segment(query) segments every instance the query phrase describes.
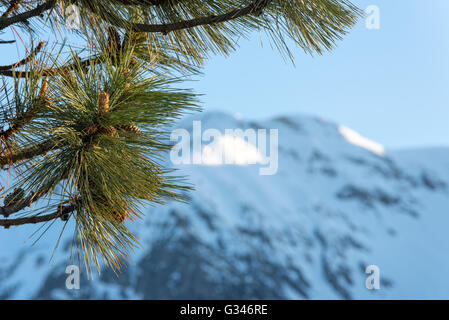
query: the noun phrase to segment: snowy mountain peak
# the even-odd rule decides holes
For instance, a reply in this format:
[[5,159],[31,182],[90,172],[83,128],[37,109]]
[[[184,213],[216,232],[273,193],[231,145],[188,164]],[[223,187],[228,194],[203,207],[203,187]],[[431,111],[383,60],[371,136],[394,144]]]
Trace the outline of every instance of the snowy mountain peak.
[[[82,280],[80,291],[65,290],[65,283],[72,229],[67,228],[55,260],[48,263],[62,224],[55,223],[47,235],[33,247],[22,242],[35,228],[0,230],[0,298],[82,298],[215,299],[354,298],[446,298],[449,294],[449,277],[445,274],[449,264],[449,235],[446,230],[449,220],[449,149],[383,153],[381,146],[329,121],[307,116],[285,116],[263,121],[239,118],[223,113],[214,112],[190,116],[179,122],[177,127],[193,134],[194,122],[201,120],[202,130],[215,129],[224,134],[226,129],[278,130],[278,171],[272,175],[261,175],[257,167],[260,158],[258,145],[246,140],[235,140],[224,135],[212,149],[211,141],[204,142],[207,163],[186,163],[177,166],[196,188],[189,196],[189,203],[174,203],[150,208],[143,220],[129,225],[140,237],[143,248],[136,253],[133,264],[117,279],[108,269],[93,281]],[[365,268],[375,264],[380,270],[380,290],[368,290],[365,285],[367,276]],[[230,145],[236,147],[231,155],[238,164],[250,160],[257,163],[253,165],[204,165],[217,163],[220,152],[226,152]]]

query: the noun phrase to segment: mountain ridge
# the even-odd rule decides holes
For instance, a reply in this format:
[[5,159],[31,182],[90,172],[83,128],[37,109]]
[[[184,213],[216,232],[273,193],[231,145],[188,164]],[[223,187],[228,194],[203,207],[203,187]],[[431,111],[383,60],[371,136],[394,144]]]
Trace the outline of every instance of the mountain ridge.
[[[197,190],[189,193],[189,204],[175,203],[148,208],[142,220],[129,225],[140,236],[143,248],[137,251],[132,264],[117,278],[108,270],[88,282],[83,275],[80,290],[66,290],[65,284],[70,232],[66,233],[51,266],[47,262],[58,231],[56,227],[33,247],[19,245],[31,229],[0,230],[0,297],[11,299],[23,298],[174,299],[403,299],[411,298],[438,299],[449,296],[449,278],[443,273],[449,265],[449,259],[445,254],[449,249],[449,237],[444,226],[449,220],[449,173],[445,169],[449,163],[449,149],[436,152],[404,152],[387,150],[383,156],[349,142],[341,133],[338,124],[315,117],[297,115],[264,120],[248,120],[221,113],[212,112],[189,116],[180,121],[177,126],[192,131],[192,120],[201,120],[202,129],[215,128],[222,132],[227,128],[279,129],[279,166],[276,175],[260,176],[258,165],[178,165],[179,173],[187,175]],[[380,290],[369,290],[364,286],[368,275],[364,272],[368,265],[377,265],[380,270]]]

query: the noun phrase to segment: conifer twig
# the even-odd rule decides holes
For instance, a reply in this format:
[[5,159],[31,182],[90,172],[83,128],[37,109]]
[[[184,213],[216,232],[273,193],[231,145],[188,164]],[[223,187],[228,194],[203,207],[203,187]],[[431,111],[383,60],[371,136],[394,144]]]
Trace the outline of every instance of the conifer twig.
[[34,224],[46,222],[59,218],[66,220],[66,215],[76,210],[77,206],[75,203],[71,203],[71,204],[64,206],[59,207],[57,211],[53,213],[45,215],[38,215],[27,217],[11,219],[0,219],[0,225],[7,229],[11,226],[15,226],[27,224]]
[[[0,215],[7,217],[10,215],[18,212],[29,206],[40,199],[51,191],[55,186],[54,184],[47,184],[27,197],[19,200],[9,205],[8,204],[0,208]],[[58,183],[62,181],[67,178],[67,173],[58,179]]]
[[[67,65],[57,68],[49,68],[42,70],[39,74],[40,77],[49,77],[56,76],[60,74],[64,73],[78,66],[82,68],[84,67],[88,67],[89,65],[104,62],[101,56],[97,56],[95,57],[90,57],[78,62],[71,63]],[[0,70],[0,75],[11,77],[20,78],[26,78],[29,73],[26,71],[17,71],[9,69],[9,70]]]
[[0,139],[6,142],[9,138],[22,129],[27,123],[31,122],[36,115],[39,111],[40,107],[45,103],[46,99],[46,95],[48,88],[48,80],[44,79],[41,90],[39,96],[32,106],[27,109],[24,113],[20,115],[15,119],[11,121],[10,127],[6,130],[0,130]]
[[3,71],[17,68],[18,67],[28,63],[29,62],[35,57],[35,55],[41,51],[45,44],[43,41],[40,41],[38,45],[32,51],[27,57],[15,63],[10,65],[0,66],[0,71]]
[[30,159],[35,157],[46,153],[57,147],[60,147],[60,144],[53,140],[49,140],[42,143],[38,145],[27,148],[15,153],[11,153],[0,156],[0,168],[4,169],[3,168],[8,165],[12,165],[20,161]]
[[253,0],[250,4],[245,7],[235,9],[223,14],[206,16],[172,23],[162,24],[131,23],[131,28],[137,32],[159,32],[166,34],[173,31],[197,27],[204,25],[209,25],[226,22],[232,20],[251,14],[260,15],[272,0]]
[[0,17],[0,30],[2,30],[7,27],[14,24],[21,22],[24,22],[31,18],[41,15],[44,12],[52,8],[56,4],[56,0],[47,0],[47,1],[33,9],[10,17]]

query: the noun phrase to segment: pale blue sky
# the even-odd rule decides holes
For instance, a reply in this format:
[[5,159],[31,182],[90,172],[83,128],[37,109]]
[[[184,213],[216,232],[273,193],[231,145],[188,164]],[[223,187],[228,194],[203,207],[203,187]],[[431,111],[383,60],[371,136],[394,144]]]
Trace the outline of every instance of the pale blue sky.
[[[241,39],[239,49],[228,57],[212,56],[203,70],[203,75],[184,85],[204,95],[202,101],[205,110],[220,110],[241,114],[245,117],[259,119],[281,114],[306,113],[324,117],[352,128],[364,135],[383,144],[388,148],[398,148],[428,146],[449,146],[449,0],[352,0],[362,9],[375,4],[380,8],[381,30],[367,30],[364,19],[340,42],[335,50],[320,56],[311,57],[298,48],[292,47],[295,57],[296,67],[282,59],[279,53],[271,48],[268,41],[260,34],[254,33],[249,40]],[[16,52],[15,46],[2,46],[1,54]],[[18,58],[24,56],[17,51]]]
[[227,58],[216,56],[211,58],[198,81],[187,85],[206,95],[202,99],[206,110],[226,110],[233,113],[237,112],[248,118],[263,118],[278,114],[309,113],[325,117],[346,125],[390,148],[399,148],[421,146],[449,146],[449,0],[354,0],[353,2],[364,9],[369,5],[376,5],[380,8],[381,30],[368,30],[362,20],[333,52],[313,58],[294,48],[296,67],[286,63],[265,41],[264,48],[260,46],[261,36],[255,33],[249,41],[242,40],[238,51]]

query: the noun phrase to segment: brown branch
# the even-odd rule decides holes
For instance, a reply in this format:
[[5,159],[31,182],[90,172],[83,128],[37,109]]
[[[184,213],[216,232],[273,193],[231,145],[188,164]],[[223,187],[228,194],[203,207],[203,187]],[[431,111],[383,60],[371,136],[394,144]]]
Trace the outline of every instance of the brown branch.
[[56,0],[47,0],[47,1],[33,9],[13,16],[11,17],[1,17],[0,20],[0,30],[2,30],[7,27],[16,23],[24,22],[31,18],[41,15],[44,12],[54,7]]
[[12,123],[8,129],[3,131],[0,131],[0,137],[3,141],[7,141],[7,140],[18,132],[27,124],[33,120],[33,119],[39,111],[38,107],[33,106],[28,110],[12,121]]
[[22,150],[19,152],[7,154],[0,157],[0,168],[4,168],[7,165],[11,165],[23,160],[30,159],[35,157],[46,153],[60,146],[56,141],[50,140],[51,141],[46,141],[38,145]]
[[40,41],[38,45],[32,51],[27,57],[15,63],[10,65],[0,66],[0,71],[11,70],[9,69],[14,69],[25,64],[29,62],[33,59],[35,55],[41,51],[45,44],[43,41]]
[[[7,218],[10,215],[18,212],[29,206],[43,197],[55,187],[55,183],[48,183],[27,197],[22,199],[18,199],[18,201],[15,201],[11,204],[6,205],[0,208],[0,214]],[[68,173],[66,173],[58,179],[56,185],[68,177]]]
[[33,119],[38,110],[37,108],[31,108],[14,120],[8,129],[3,131],[0,131],[0,139],[1,139],[6,142],[7,140],[19,131],[28,123]]
[[27,224],[35,224],[39,223],[46,222],[59,218],[60,218],[66,222],[68,214],[76,210],[77,206],[75,202],[65,206],[61,206],[57,211],[51,214],[43,215],[39,215],[28,217],[12,219],[0,219],[0,225],[7,229],[11,226],[15,226]]
[[161,32],[165,34],[172,31],[180,30],[205,25],[209,25],[228,21],[251,14],[260,15],[272,0],[253,0],[248,6],[230,11],[224,14],[207,16],[166,24],[153,24],[131,23],[131,28],[137,32]]
[[[88,67],[89,65],[102,62],[102,58],[98,56],[96,57],[91,57],[86,59],[79,62],[75,62],[59,68],[48,68],[41,71],[39,75],[41,77],[50,77],[65,73],[78,66],[82,68]],[[30,71],[1,70],[0,70],[0,75],[11,77],[20,78],[26,78]]]
[[6,143],[8,139],[19,131],[27,124],[31,122],[39,112],[41,108],[50,103],[51,99],[47,97],[48,83],[46,79],[44,79],[42,85],[40,93],[36,100],[24,113],[20,114],[17,118],[12,120],[10,125],[8,129],[0,131],[0,138]]
[[0,40],[0,44],[11,44],[16,42],[16,40]]

